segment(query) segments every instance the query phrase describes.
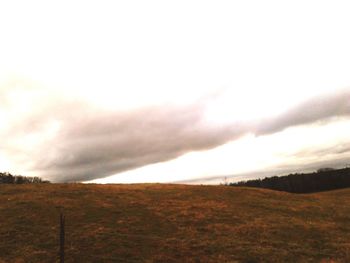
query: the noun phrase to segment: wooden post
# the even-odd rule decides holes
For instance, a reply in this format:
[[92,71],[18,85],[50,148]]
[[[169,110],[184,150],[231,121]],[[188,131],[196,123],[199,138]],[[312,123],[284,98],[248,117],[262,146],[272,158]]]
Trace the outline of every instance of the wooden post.
[[65,235],[65,217],[61,211],[60,216],[60,263],[64,263],[64,251]]

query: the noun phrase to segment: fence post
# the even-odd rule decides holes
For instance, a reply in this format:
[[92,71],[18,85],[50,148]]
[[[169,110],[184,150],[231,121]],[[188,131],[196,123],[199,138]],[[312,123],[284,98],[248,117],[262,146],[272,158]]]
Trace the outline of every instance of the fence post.
[[64,263],[64,251],[65,235],[65,217],[61,211],[60,216],[60,263]]

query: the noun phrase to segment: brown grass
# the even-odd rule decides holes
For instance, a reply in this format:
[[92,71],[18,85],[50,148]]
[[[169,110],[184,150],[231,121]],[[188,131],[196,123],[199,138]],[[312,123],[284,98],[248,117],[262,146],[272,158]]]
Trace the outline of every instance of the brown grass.
[[350,262],[350,189],[306,195],[299,195],[267,190],[217,186],[149,185],[86,185],[76,184],[52,185],[0,185],[0,262],[58,262],[58,253],[59,211],[63,208],[66,218],[66,262]]

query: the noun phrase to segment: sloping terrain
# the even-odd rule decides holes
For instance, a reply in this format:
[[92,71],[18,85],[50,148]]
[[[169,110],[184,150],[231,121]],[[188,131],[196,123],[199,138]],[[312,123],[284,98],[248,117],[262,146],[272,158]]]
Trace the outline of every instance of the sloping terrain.
[[225,186],[195,186],[150,184],[140,185],[37,184],[39,185],[0,185],[0,262],[58,262],[59,211],[63,210],[66,217],[66,262],[332,262],[350,262],[350,189],[303,195],[285,193],[268,190]]

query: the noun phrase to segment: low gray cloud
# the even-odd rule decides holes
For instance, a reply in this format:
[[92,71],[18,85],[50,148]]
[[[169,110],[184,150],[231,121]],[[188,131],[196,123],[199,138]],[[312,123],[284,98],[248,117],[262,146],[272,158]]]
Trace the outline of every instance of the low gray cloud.
[[338,91],[332,94],[328,94],[321,96],[315,97],[306,101],[305,101],[289,110],[276,116],[275,118],[261,120],[257,122],[256,131],[257,135],[261,134],[265,134],[272,133],[282,130],[288,127],[293,126],[311,123],[324,120],[333,117],[337,117],[348,116],[350,113],[350,90],[348,89],[346,90]]
[[[42,176],[56,182],[71,181],[84,181],[104,177],[124,171],[163,161],[171,160],[188,152],[210,149],[236,139],[247,133],[259,135],[274,133],[292,126],[313,123],[331,118],[350,115],[350,89],[334,94],[329,94],[309,100],[275,117],[263,120],[258,120],[247,123],[229,123],[225,125],[212,125],[205,120],[204,114],[207,101],[202,99],[191,105],[162,105],[126,111],[109,111],[94,107],[87,103],[53,96],[39,98],[40,103],[35,108],[12,121],[10,125],[1,134],[4,139],[0,144],[3,153],[11,158],[16,158],[31,170],[36,171]],[[39,143],[31,148],[22,148],[13,142],[27,135],[35,135],[39,136]],[[59,127],[53,136],[40,138],[48,126],[55,122]],[[8,103],[3,105],[3,110],[10,107]]]
[[101,177],[149,164],[173,159],[189,151],[209,149],[222,144],[242,134],[241,129],[234,130],[230,127],[211,127],[203,122],[201,104],[191,105],[192,106],[174,107],[170,106],[146,108],[122,113],[118,112],[114,113],[97,111],[88,113],[83,111],[73,113],[74,116],[69,116],[69,123],[65,122],[56,137],[54,143],[50,144],[48,148],[44,150],[47,154],[34,166],[38,169],[47,171],[49,175],[57,180],[87,180]]

